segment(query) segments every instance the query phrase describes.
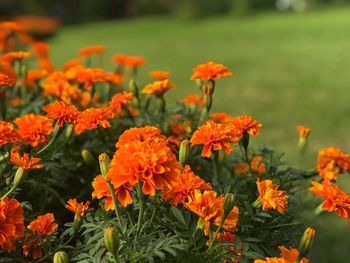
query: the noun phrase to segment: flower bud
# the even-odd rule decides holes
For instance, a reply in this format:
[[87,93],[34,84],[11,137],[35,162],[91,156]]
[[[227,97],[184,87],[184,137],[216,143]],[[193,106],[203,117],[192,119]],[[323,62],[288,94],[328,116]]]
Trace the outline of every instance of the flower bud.
[[250,136],[245,130],[243,134],[243,135],[239,142],[241,144],[247,154],[249,144]]
[[185,165],[187,162],[188,157],[190,152],[190,148],[191,146],[189,140],[186,139],[181,142],[179,152],[179,160],[182,165]]
[[138,97],[138,88],[135,81],[132,79],[129,81],[129,85],[130,91],[137,99]]
[[23,167],[19,167],[16,172],[15,177],[14,175],[13,186],[16,187],[22,183],[24,179],[26,172],[24,168]]
[[105,153],[101,153],[99,156],[99,163],[102,176],[104,176],[105,177],[108,171],[110,163],[110,159],[108,155]]
[[83,160],[89,165],[93,165],[91,166],[95,165],[96,162],[95,159],[89,150],[85,149],[83,149],[81,153]]
[[75,232],[77,232],[81,226],[82,225],[83,219],[79,214],[75,214],[73,224],[73,228]]
[[119,246],[119,238],[117,234],[117,233],[113,227],[106,227],[104,230],[104,243],[108,251],[115,257],[117,257]]
[[197,79],[195,80],[196,82],[197,87],[201,88],[202,86],[202,80],[201,79]]
[[74,130],[74,126],[72,124],[68,124],[66,128],[66,130],[65,135],[68,140],[72,135]]
[[57,251],[54,255],[53,259],[53,263],[70,263],[69,258],[67,253],[63,251]]
[[224,207],[224,217],[226,218],[232,210],[235,204],[235,196],[231,193],[227,193],[224,198],[223,209]]
[[165,108],[166,104],[165,100],[163,96],[159,97],[157,97],[157,104],[159,112],[163,113],[164,111],[165,113]]
[[309,252],[312,246],[314,239],[315,235],[315,231],[313,228],[309,227],[304,231],[304,233],[300,241],[298,251],[299,249],[299,255],[298,259],[300,260],[306,256]]

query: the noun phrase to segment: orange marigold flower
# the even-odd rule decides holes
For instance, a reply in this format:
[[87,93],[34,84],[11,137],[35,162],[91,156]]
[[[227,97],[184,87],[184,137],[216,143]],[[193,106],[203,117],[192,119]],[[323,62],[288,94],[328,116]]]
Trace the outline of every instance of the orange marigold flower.
[[195,131],[191,139],[191,143],[194,145],[203,144],[204,146],[201,155],[208,158],[211,156],[212,150],[216,151],[220,150],[224,150],[227,155],[234,149],[229,143],[236,143],[239,139],[238,135],[230,125],[224,124],[220,124],[216,123],[211,120],[209,120],[204,124],[199,127],[197,131]]
[[52,133],[53,129],[52,121],[45,116],[29,113],[31,114],[24,115],[20,117],[15,119],[14,123],[18,126],[18,132],[24,143],[30,144],[34,147],[38,147],[41,144],[49,141],[48,135]]
[[211,186],[199,177],[194,174],[191,169],[190,166],[186,165],[182,173],[176,178],[176,182],[174,184],[171,188],[165,190],[162,197],[166,200],[170,200],[170,204],[175,206],[179,203],[191,202],[195,200],[194,194],[196,190],[210,190]]
[[79,113],[77,109],[74,105],[68,105],[63,102],[59,101],[57,101],[44,106],[43,109],[46,113],[47,111],[47,116],[48,118],[56,120],[56,125],[60,126],[61,127],[66,123],[75,123]]
[[185,95],[183,102],[186,105],[194,105],[198,107],[203,107],[204,105],[204,98],[201,96],[197,94],[190,94],[186,96]]
[[299,137],[307,139],[310,133],[311,129],[305,127],[301,125],[297,125],[297,130],[299,134]]
[[124,76],[122,74],[118,73],[105,73],[105,76],[106,82],[111,83],[112,83],[118,86],[122,84],[124,81]]
[[22,157],[18,151],[11,151],[10,160],[10,162],[26,170],[42,169],[43,165],[39,163],[41,160],[41,158],[37,158],[37,157],[30,158],[28,153],[24,153]]
[[[296,259],[297,259],[299,255],[299,251],[297,249],[293,248],[287,248],[283,246],[280,246],[278,247],[281,253],[280,256],[284,259],[285,259],[287,263],[294,263]],[[306,258],[304,258],[299,261],[301,263],[309,263],[309,260]]]
[[[236,237],[233,233],[229,232],[221,232],[223,233],[218,233],[216,240],[219,242],[217,243],[226,243],[230,244],[229,248],[231,253],[235,255],[237,257],[241,257],[242,254],[241,253],[236,251],[236,249],[233,244],[234,241]],[[228,259],[231,261],[229,262],[235,263],[239,263],[239,260],[236,258],[232,257]],[[225,259],[221,262],[223,263],[227,263],[228,261],[229,260]],[[208,239],[207,244],[208,245],[210,245],[210,241]],[[212,232],[212,235],[216,234],[214,233],[216,232]],[[223,248],[226,248],[226,246],[223,246]],[[241,241],[240,243],[242,243]]]
[[12,64],[14,61],[18,60],[22,60],[30,57],[31,55],[31,53],[30,52],[20,51],[14,51],[16,52],[11,52],[5,53],[2,57],[2,59]]
[[288,263],[284,258],[280,258],[276,257],[272,258],[268,257],[264,260],[259,260],[261,259],[254,260],[254,262],[252,263]]
[[167,145],[164,139],[154,138],[142,142],[140,141],[132,141],[117,149],[110,164],[110,168],[107,174],[107,178],[112,181],[114,186],[117,188],[127,183],[134,185],[139,182],[142,182],[142,190],[144,194],[153,196],[157,190],[163,190],[171,187],[176,182],[176,178],[180,173],[181,164],[177,160],[175,155]]
[[142,66],[144,63],[145,65],[145,59],[142,57],[136,56],[132,56],[130,57],[126,57],[126,59],[124,61],[124,65],[131,68],[136,68]]
[[15,250],[15,244],[17,240],[21,239],[24,235],[24,229],[25,231],[24,223],[24,219],[23,210],[19,202],[15,199],[8,199],[7,197],[3,197],[0,201],[0,248],[5,250],[9,252]]
[[308,190],[319,196],[324,198],[325,200],[322,205],[323,210],[330,212],[334,211],[339,216],[348,219],[350,218],[350,196],[344,192],[339,188],[328,180],[324,180],[321,184],[317,182],[313,181],[312,183],[313,187],[310,187]]
[[115,114],[108,108],[89,108],[79,113],[78,116],[75,127],[75,131],[78,135],[85,131],[98,128],[99,126],[105,128],[111,127],[111,126],[108,120],[114,118]]
[[45,77],[48,73],[46,70],[29,70],[27,73],[27,81],[34,82],[36,82]]
[[[113,200],[107,183],[102,175],[98,175],[94,180],[92,184],[94,190],[92,193],[92,197],[97,199],[106,198],[104,205],[104,209],[107,211],[115,209]],[[130,183],[126,183],[117,187],[112,183],[114,187],[114,193],[117,198],[123,207],[125,207],[134,202],[130,193],[133,187]]]
[[271,180],[263,180],[261,181],[257,181],[257,185],[259,194],[259,198],[262,205],[264,211],[271,209],[275,209],[276,210],[280,213],[284,213],[286,209],[287,205],[287,195],[285,191],[278,190],[279,186],[274,184],[273,184]]
[[69,70],[70,69],[75,67],[78,66],[82,67],[80,59],[76,59],[78,58],[74,59],[73,59],[65,63],[62,67],[62,71],[64,71],[64,72]]
[[14,98],[9,101],[12,106],[17,107],[15,106],[20,106],[24,104],[24,101],[21,99],[17,97],[15,98]]
[[169,78],[170,74],[168,71],[151,71],[149,74],[149,76],[156,79],[162,81],[160,80],[165,80]]
[[259,175],[263,175],[265,172],[265,162],[264,164],[262,156],[254,156],[251,161],[251,169]]
[[49,47],[47,43],[42,41],[37,41],[33,43],[32,44],[32,48],[34,53],[40,58],[47,58],[49,55]]
[[213,113],[209,116],[216,122],[221,123],[229,123],[233,121],[234,119],[234,118],[226,113],[222,112],[216,112],[218,113]]
[[244,176],[248,173],[249,169],[248,165],[246,163],[242,163],[237,165],[233,168],[233,170],[235,174],[240,174],[238,175]]
[[17,142],[19,138],[17,130],[15,129],[13,124],[12,123],[0,120],[0,146],[10,143],[12,143]]
[[[216,192],[211,190],[204,191],[203,195],[200,190],[195,190],[194,199],[195,200],[185,203],[185,207],[199,216],[204,222],[204,234],[207,236],[209,233],[210,225],[215,224],[217,227],[220,223],[224,214],[223,204],[224,200],[224,196],[222,195],[218,197]],[[222,226],[222,228],[228,231],[236,231],[239,214],[238,207],[235,206],[226,218]]]
[[93,54],[103,54],[105,52],[106,48],[105,46],[101,45],[92,45],[94,46],[90,46],[82,48],[78,51],[79,56],[89,56]]
[[10,77],[7,75],[0,72],[0,87],[3,86],[10,87],[15,85],[16,81],[15,79]]
[[142,91],[142,93],[150,95],[154,95],[158,97],[162,97],[164,94],[166,92],[172,88],[173,88],[174,85],[167,79],[166,80],[158,81],[154,82],[150,84],[146,85]]
[[238,116],[232,121],[232,125],[236,127],[241,133],[243,135],[245,132],[251,135],[256,136],[257,136],[262,125],[256,121],[253,117],[249,116]]
[[94,210],[94,208],[89,208],[89,206],[90,202],[88,201],[84,204],[83,202],[79,203],[78,203],[76,199],[69,199],[66,204],[65,207],[72,212],[81,217],[84,217],[86,213]]
[[219,78],[227,76],[231,76],[233,74],[229,71],[228,71],[227,67],[221,64],[219,64],[215,63],[211,61],[209,62],[204,64],[200,64],[193,69],[193,73],[191,77],[191,80],[199,79],[204,80],[215,80]]
[[339,173],[344,172],[349,172],[350,170],[350,156],[342,152],[342,151],[335,147],[331,147],[320,150],[319,149],[318,156],[317,169],[321,177],[325,179],[333,181],[337,179]]
[[44,58],[39,58],[39,67],[43,70],[47,71],[47,72],[51,73],[55,71],[55,67],[52,62],[49,58],[46,58],[42,57]]
[[81,83],[84,83],[86,89],[91,89],[95,83],[102,82],[106,82],[107,80],[105,71],[99,68],[87,68],[87,69],[79,71],[76,73],[77,81]]
[[132,93],[124,91],[116,94],[112,97],[108,107],[118,115],[122,115],[123,113],[123,106],[128,105],[130,104],[135,97],[134,96]]
[[126,60],[128,59],[128,56],[123,54],[116,54],[112,56],[112,60],[115,64],[116,63],[124,65]]
[[37,259],[42,257],[42,246],[46,238],[54,233],[58,226],[58,224],[54,223],[55,219],[53,213],[47,213],[47,214],[39,216],[28,225],[28,229],[33,232],[27,234],[25,239],[23,243],[23,253],[26,257],[31,255],[33,259]]
[[117,147],[115,148],[119,148],[129,143],[134,141],[138,141],[143,142],[149,139],[158,138],[164,138],[161,134],[161,132],[159,128],[154,126],[145,126],[143,127],[137,127],[128,129],[123,132],[120,136],[118,141],[115,146]]

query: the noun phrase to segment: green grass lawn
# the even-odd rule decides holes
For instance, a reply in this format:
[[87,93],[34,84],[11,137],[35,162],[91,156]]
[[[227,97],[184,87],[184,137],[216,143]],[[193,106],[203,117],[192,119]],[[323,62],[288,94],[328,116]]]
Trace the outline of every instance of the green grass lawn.
[[[277,150],[286,153],[286,160],[296,164],[297,156],[297,135],[295,126],[300,123],[312,129],[311,141],[306,164],[311,167],[315,164],[317,149],[334,145],[350,153],[350,72],[350,8],[323,10],[306,14],[278,14],[274,13],[242,18],[235,18],[230,16],[194,21],[184,21],[163,17],[95,23],[63,28],[51,43],[53,61],[59,65],[76,56],[77,50],[81,47],[93,44],[102,44],[108,47],[105,64],[111,66],[109,57],[115,53],[144,56],[148,63],[140,70],[140,80],[143,84],[148,81],[147,72],[156,69],[172,71],[172,79],[177,86],[166,96],[172,100],[179,99],[186,94],[199,91],[189,79],[193,67],[197,64],[212,60],[226,65],[235,73],[235,77],[219,80],[214,95],[214,111],[226,111],[233,115],[250,114],[263,124],[260,137],[254,141],[272,146]],[[313,262],[320,263],[341,262],[350,257],[350,224],[333,215],[324,215],[317,221],[309,220],[317,226],[318,235],[313,253]],[[350,176],[344,175],[347,179],[341,181],[342,186],[350,193]]]

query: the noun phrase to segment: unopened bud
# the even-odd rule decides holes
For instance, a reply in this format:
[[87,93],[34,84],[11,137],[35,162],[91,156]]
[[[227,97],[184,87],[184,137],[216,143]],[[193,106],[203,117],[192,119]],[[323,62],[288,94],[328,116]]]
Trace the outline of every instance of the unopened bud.
[[91,154],[89,150],[85,149],[83,149],[81,153],[83,160],[89,165],[93,165],[91,166],[95,165],[96,161],[92,154]]
[[138,98],[138,88],[135,81],[132,79],[129,81],[129,88],[131,93],[137,98]]
[[73,223],[73,228],[75,232],[77,232],[81,226],[83,221],[83,219],[79,214],[75,214],[74,220]]
[[26,172],[24,168],[23,167],[19,167],[16,172],[15,177],[14,175],[13,186],[16,187],[22,183],[24,179]]
[[108,251],[115,257],[117,257],[119,246],[119,238],[117,234],[117,233],[113,227],[106,227],[104,230],[104,243]]
[[223,206],[224,210],[224,217],[226,218],[232,210],[235,204],[235,196],[231,193],[227,193],[224,198],[224,202]]
[[298,251],[299,249],[299,255],[298,259],[300,260],[306,256],[309,252],[312,246],[314,239],[315,235],[315,231],[313,228],[309,227],[304,231],[304,233],[300,241]]
[[189,140],[186,139],[181,142],[179,152],[179,160],[182,165],[185,165],[187,162],[188,157],[190,152],[190,148],[191,146]]
[[103,176],[105,177],[108,171],[110,163],[110,159],[108,155],[106,153],[102,153],[100,154],[98,159],[99,159],[100,170],[102,175]]
[[74,126],[72,124],[68,124],[66,128],[66,130],[65,135],[68,140],[72,135],[74,130]]
[[202,80],[200,79],[196,79],[196,83],[197,87],[201,88],[202,86]]
[[163,113],[164,111],[165,113],[165,108],[166,104],[165,100],[163,96],[159,97],[157,97],[157,104],[159,112]]
[[57,251],[54,255],[53,259],[53,263],[70,263],[69,258],[67,253],[63,251]]
[[241,144],[247,154],[249,143],[250,137],[249,132],[248,134],[245,130],[243,134],[243,135],[239,142]]

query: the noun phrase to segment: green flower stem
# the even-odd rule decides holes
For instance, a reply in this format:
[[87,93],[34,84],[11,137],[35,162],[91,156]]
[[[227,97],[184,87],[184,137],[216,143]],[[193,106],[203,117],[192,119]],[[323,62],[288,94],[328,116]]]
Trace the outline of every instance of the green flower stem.
[[213,186],[217,186],[219,185],[218,172],[217,159],[215,155],[213,155],[212,160],[213,172],[213,176],[212,180]]
[[223,224],[226,218],[227,217],[223,216],[219,225],[214,235],[212,236],[209,247],[208,248],[208,252],[210,251],[213,245],[216,240],[220,230],[221,230]]
[[317,207],[316,207],[314,211],[315,215],[319,215],[324,212],[323,208],[322,207],[323,203],[322,203]]
[[112,184],[110,183],[112,182],[106,181],[110,191],[111,195],[115,208],[115,213],[117,218],[120,225],[122,225],[122,223],[121,218],[119,214],[118,208],[117,204],[118,205],[116,197],[114,192],[114,188]]
[[54,130],[53,135],[49,143],[44,147],[38,151],[35,155],[38,155],[42,153],[48,149],[59,137],[61,134],[63,130],[64,126],[60,127],[57,125],[57,121],[54,128]]
[[142,225],[144,209],[143,199],[142,186],[140,181],[137,186],[137,193],[139,200],[140,207],[139,208],[139,214],[138,219],[137,226],[136,239],[140,233],[141,225]]

